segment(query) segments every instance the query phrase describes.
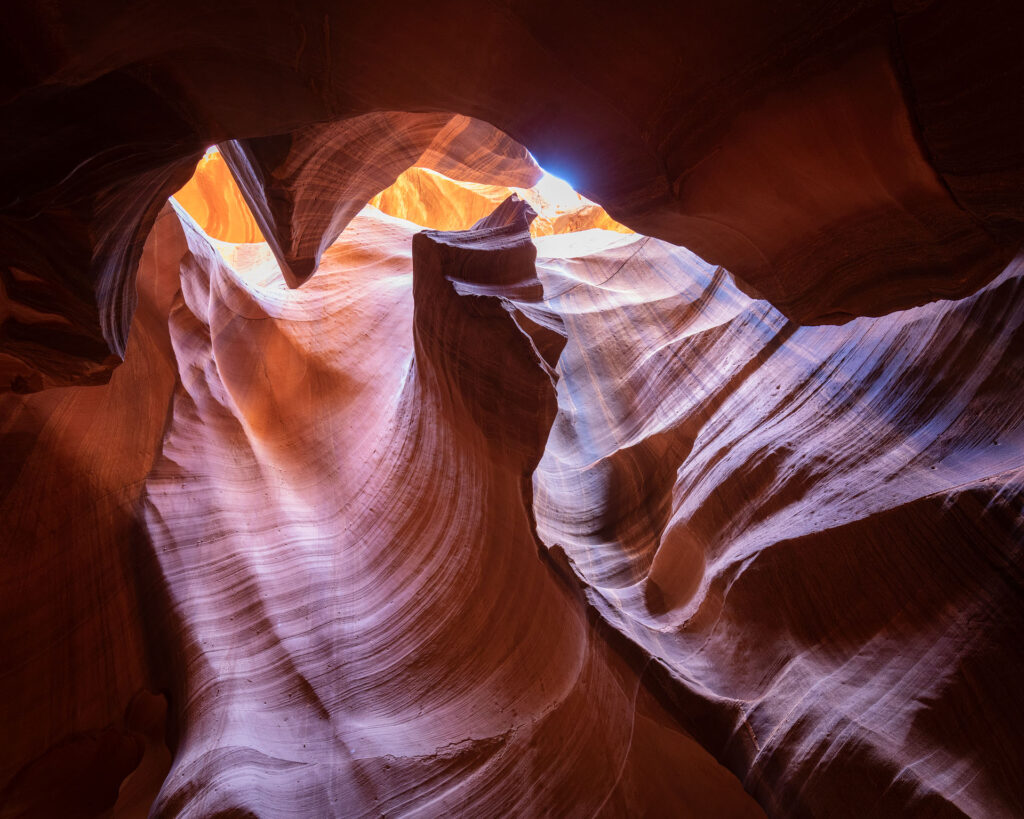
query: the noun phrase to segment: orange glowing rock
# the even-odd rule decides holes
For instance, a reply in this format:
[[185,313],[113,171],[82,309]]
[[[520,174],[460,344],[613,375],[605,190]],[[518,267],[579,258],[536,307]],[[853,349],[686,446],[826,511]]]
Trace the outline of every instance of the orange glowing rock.
[[[1024,70],[1019,1],[679,4],[639,0],[624,14],[594,14],[586,3],[289,3],[80,4],[17,0],[5,4],[0,239],[0,816],[499,815],[532,816],[1024,816],[1024,393]],[[598,206],[548,183],[538,162],[569,179]]]
[[[535,237],[599,229],[631,234],[632,230],[614,220],[599,206],[577,193],[565,182],[546,173],[529,188],[454,179],[430,168],[415,166],[404,171],[393,184],[373,197],[369,203],[383,212],[431,229],[450,231],[466,229],[489,214],[513,193],[530,204],[537,215],[530,227],[530,234]],[[175,198],[210,238],[226,244],[219,247],[222,253],[235,258],[246,251],[238,246],[266,241],[225,159],[217,149],[211,149],[198,164],[192,178],[175,194]],[[444,158],[432,155],[426,158],[440,165]],[[449,162],[446,167],[458,172],[461,168]]]
[[532,188],[506,187],[453,180],[435,171],[420,167],[413,167],[404,172],[390,187],[371,199],[370,203],[384,212],[432,229],[445,230],[464,230],[489,213],[513,192],[530,204],[537,214],[530,229],[531,236],[541,236],[574,232],[597,228],[624,233],[634,233],[631,229],[615,221],[599,206],[576,193],[565,183],[547,174]]
[[241,193],[221,153],[215,149],[210,149],[199,162],[193,175],[186,185],[174,194],[175,199],[195,220],[211,238],[232,243],[249,243],[266,241]]

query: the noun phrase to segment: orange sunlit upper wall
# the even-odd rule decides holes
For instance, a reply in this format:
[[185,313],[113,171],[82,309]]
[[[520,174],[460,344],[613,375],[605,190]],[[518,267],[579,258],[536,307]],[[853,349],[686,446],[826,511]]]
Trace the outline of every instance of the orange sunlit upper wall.
[[219,151],[212,149],[200,160],[192,177],[174,196],[179,203],[196,221],[211,238],[234,243],[265,242],[264,237]]
[[[370,203],[386,213],[432,229],[447,230],[464,230],[488,214],[513,192],[527,200],[538,214],[531,227],[532,236],[540,236],[575,232],[595,228],[631,234],[630,229],[616,222],[599,206],[571,191],[566,184],[547,176],[534,188],[522,189],[457,181],[430,170],[415,167],[407,170],[388,188],[372,199]],[[263,242],[264,238],[220,153],[213,149],[203,157],[189,181],[174,196],[211,238],[233,243]]]
[[632,234],[630,229],[616,222],[599,206],[573,192],[567,184],[546,174],[534,188],[524,189],[456,181],[431,170],[415,167],[404,172],[393,185],[372,199],[370,203],[387,213],[433,229],[446,230],[464,230],[491,212],[513,192],[529,202],[538,215],[531,225],[531,234],[536,237],[598,228]]

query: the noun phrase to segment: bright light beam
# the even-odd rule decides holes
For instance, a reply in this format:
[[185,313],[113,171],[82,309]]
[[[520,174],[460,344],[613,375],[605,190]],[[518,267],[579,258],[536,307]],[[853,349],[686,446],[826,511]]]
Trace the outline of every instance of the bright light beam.
[[563,211],[569,211],[579,208],[588,202],[574,190],[568,182],[545,171],[540,180],[535,184],[534,188],[541,198],[558,210]]

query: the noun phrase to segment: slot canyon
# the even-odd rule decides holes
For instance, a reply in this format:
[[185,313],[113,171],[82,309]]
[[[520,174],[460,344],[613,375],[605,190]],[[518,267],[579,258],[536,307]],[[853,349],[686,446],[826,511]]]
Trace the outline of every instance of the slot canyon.
[[16,817],[1018,817],[1024,814],[1024,10],[1017,0],[812,0],[612,3],[538,0],[137,2],[12,0],[3,7],[0,107],[0,817]]

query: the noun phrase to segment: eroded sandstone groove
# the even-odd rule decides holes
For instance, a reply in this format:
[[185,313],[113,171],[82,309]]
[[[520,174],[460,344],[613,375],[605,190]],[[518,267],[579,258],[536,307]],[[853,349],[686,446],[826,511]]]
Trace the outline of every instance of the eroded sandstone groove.
[[[970,294],[997,275],[1020,246],[1024,231],[1019,193],[1024,175],[1024,67],[1015,38],[1022,18],[1014,1],[896,3],[868,0],[822,8],[805,2],[680,5],[650,2],[596,14],[587,3],[488,5],[451,1],[425,14],[420,4],[400,1],[357,10],[302,1],[283,8],[254,0],[224,9],[198,0],[140,8],[98,4],[73,9],[20,0],[10,8],[4,26],[2,212],[4,327],[3,384],[21,392],[62,383],[95,383],[123,356],[134,304],[134,278],[142,244],[162,204],[184,182],[205,146],[235,139],[237,165],[253,172],[243,184],[255,200],[274,192],[256,213],[277,225],[279,253],[296,282],[311,274],[322,236],[302,239],[302,191],[289,192],[289,180],[321,165],[314,156],[332,131],[388,111],[427,115],[447,111],[478,118],[516,139],[634,231],[683,245],[730,270],[742,285],[800,323],[837,322]],[[379,166],[419,153],[399,134],[380,151]],[[335,229],[333,204],[315,218]]]
[[[120,10],[15,4],[5,21],[0,227],[0,699],[0,814],[15,816],[401,815],[1012,816],[1024,813],[1018,681],[1024,671],[1024,362],[1019,14],[1008,2],[674,7],[642,3],[625,16],[562,4],[325,9],[311,4],[226,10],[190,3]],[[537,219],[536,159],[569,177],[590,200]]]

